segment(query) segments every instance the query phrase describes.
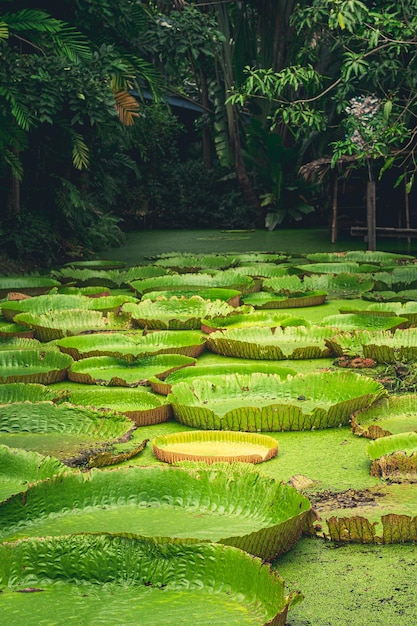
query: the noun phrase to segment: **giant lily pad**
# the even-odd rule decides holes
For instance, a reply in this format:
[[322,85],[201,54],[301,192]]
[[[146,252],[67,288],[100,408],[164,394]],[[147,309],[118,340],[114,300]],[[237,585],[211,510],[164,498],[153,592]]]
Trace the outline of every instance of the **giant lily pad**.
[[277,376],[258,373],[250,375],[229,375],[224,377],[222,382],[215,384],[208,380],[198,379],[192,382],[182,382],[174,385],[168,399],[172,403],[175,418],[188,426],[202,429],[237,430],[250,432],[263,431],[304,430],[308,429],[333,427],[349,423],[352,413],[356,410],[370,406],[373,402],[387,394],[383,386],[372,379],[353,372],[315,372],[310,374],[300,375],[282,380]]
[[67,403],[57,404],[46,401],[32,403],[28,402],[13,403],[0,406],[0,443],[13,447],[30,450],[57,457],[64,461],[75,454],[98,443],[103,443],[128,437],[134,427],[131,420],[122,414],[108,411],[105,412],[80,406],[75,406]]
[[14,322],[5,322],[0,320],[0,337],[5,338],[17,337],[24,338],[33,338],[34,334],[33,330],[29,329],[25,326],[13,323]]
[[251,277],[239,274],[232,270],[227,270],[222,272],[217,272],[213,275],[205,274],[201,273],[197,274],[192,273],[166,276],[134,281],[130,283],[131,288],[140,295],[149,291],[173,289],[195,290],[211,288],[225,288],[234,289],[245,293],[255,290],[259,290],[255,282]]
[[0,386],[0,405],[16,402],[31,401],[29,402],[43,401],[47,400],[52,401],[56,400],[61,395],[55,391],[53,387],[47,386],[37,383],[31,383],[17,382],[15,383],[5,383]]
[[167,421],[172,415],[172,411],[170,403],[165,399],[149,391],[142,389],[97,387],[81,386],[76,388],[69,386],[66,392],[66,398],[73,404],[84,406],[90,406],[102,411],[102,410],[122,413],[137,424],[139,426],[149,425]]
[[190,290],[163,290],[147,292],[142,295],[142,302],[148,299],[153,301],[162,298],[170,298],[174,296],[188,298],[197,295],[206,300],[219,300],[224,301],[231,305],[231,306],[238,307],[240,303],[241,292],[237,290],[221,288],[206,288],[208,289]]
[[285,625],[289,606],[301,597],[299,593],[284,596],[284,580],[259,560],[235,548],[211,544],[168,543],[152,539],[102,535],[88,535],[22,541],[15,544],[4,544],[0,549],[0,583],[2,587],[2,623],[6,626],[13,626],[18,623],[27,626],[37,626],[42,623],[67,624],[71,615],[81,616],[85,624],[104,622],[113,614],[115,624],[147,624],[170,626],[204,626],[209,623],[219,626],[240,626]]
[[323,358],[331,356],[331,352],[325,343],[326,338],[332,335],[330,329],[322,327],[290,327],[284,328],[233,328],[208,334],[207,346],[211,351],[228,356],[233,356],[243,358],[275,360],[286,359],[304,359]]
[[323,304],[328,296],[326,291],[302,291],[290,293],[286,295],[282,293],[274,293],[263,291],[245,295],[242,299],[244,303],[252,306],[256,309],[274,309],[293,308],[315,306]]
[[269,328],[297,326],[307,326],[308,322],[303,318],[296,317],[290,314],[278,312],[262,311],[253,311],[251,306],[249,311],[227,316],[214,316],[209,319],[201,319],[201,327],[204,332],[209,333],[221,330],[251,328],[259,328],[264,327]]
[[40,315],[52,311],[79,308],[83,308],[88,309],[91,303],[90,299],[83,295],[49,294],[18,300],[6,300],[0,304],[3,316],[11,322],[18,313],[30,313]]
[[197,272],[203,269],[214,269],[216,270],[227,269],[236,265],[238,261],[236,257],[231,255],[192,255],[182,254],[175,256],[171,256],[159,259],[154,262],[154,265],[170,269],[174,271],[187,273],[188,272]]
[[0,445],[0,501],[4,501],[13,494],[22,492],[27,488],[28,484],[43,480],[68,471],[68,468],[57,459],[35,453],[8,447],[4,445]]
[[411,329],[397,330],[394,334],[381,331],[372,335],[366,340],[363,339],[363,352],[366,358],[371,358],[380,363],[393,363],[397,361],[406,361],[415,360],[417,356],[417,328],[409,328]]
[[132,333],[93,334],[74,337],[66,337],[57,341],[57,345],[62,352],[69,354],[76,360],[96,356],[112,356],[125,359],[129,361],[133,361],[140,357],[155,354],[171,353],[180,354],[196,358],[205,349],[206,339],[198,331],[157,331],[145,335]]
[[383,316],[388,317],[396,315],[403,318],[407,318],[408,324],[416,325],[417,321],[417,302],[407,302],[403,303],[396,301],[392,302],[381,302],[370,304],[368,308],[363,310],[357,311],[348,307],[340,307],[340,313],[360,313],[360,315],[364,315]]
[[298,372],[290,368],[278,366],[272,362],[264,362],[259,360],[255,360],[251,363],[225,364],[214,363],[210,365],[197,365],[192,368],[192,371],[187,368],[183,368],[174,372],[163,378],[160,376],[153,376],[149,378],[149,382],[153,390],[160,394],[167,395],[171,390],[173,384],[194,380],[198,378],[206,378],[215,383],[219,377],[221,378],[229,374],[249,374],[257,372],[276,375],[284,378],[290,375],[294,375]]
[[178,354],[159,354],[142,357],[130,362],[124,359],[108,356],[92,357],[73,362],[68,371],[68,378],[73,381],[83,383],[116,386],[129,386],[133,387],[148,384],[148,379],[152,376],[158,375],[163,377],[178,369],[195,364],[196,359]]
[[366,292],[370,291],[374,285],[373,279],[367,274],[359,274],[341,273],[339,274],[317,274],[309,276],[305,276],[303,281],[304,287],[307,291],[316,290],[328,292],[329,298],[342,298],[346,299],[359,297]]
[[352,429],[355,434],[368,438],[373,439],[406,432],[417,431],[417,398],[415,394],[405,394],[398,396],[390,396],[372,407],[356,413],[352,418]]
[[40,349],[42,345],[39,341],[33,338],[22,337],[9,337],[5,338],[0,338],[0,351],[7,350],[29,350]]
[[408,321],[406,317],[390,316],[385,316],[357,313],[342,313],[338,315],[325,316],[321,321],[320,324],[324,326],[329,326],[343,330],[371,330],[393,330],[407,325]]
[[29,350],[4,350],[0,352],[0,383],[26,382],[50,384],[65,379],[67,375],[67,370],[73,361],[71,357],[62,353],[53,351]]
[[375,270],[375,266],[366,264],[360,264],[352,261],[350,262],[339,262],[334,263],[330,262],[326,263],[312,263],[304,265],[299,265],[296,267],[308,276],[312,274],[332,274],[336,275],[341,273],[348,274],[356,274],[374,272]]
[[60,283],[52,278],[39,276],[29,275],[31,276],[0,276],[0,298],[5,297],[10,292],[15,292],[24,293],[30,295],[37,295],[45,293],[51,289],[60,285]]
[[[190,298],[183,298],[173,297],[169,299],[159,299],[155,301],[145,300],[137,304],[128,303],[123,306],[123,311],[131,316],[136,325],[142,328],[147,328],[151,330],[157,330],[161,329],[170,330],[196,330],[201,328],[201,318],[234,315],[241,311],[222,301],[209,301],[205,300],[199,296],[194,296]],[[248,311],[248,306],[246,308],[242,310]]]
[[54,311],[39,315],[27,313],[21,313],[15,316],[15,322],[34,329],[35,337],[41,341],[47,342],[65,337],[93,331],[106,331],[127,329],[131,326],[127,317],[110,313],[105,317],[98,311],[92,311],[80,309],[67,309]]
[[384,478],[399,479],[415,478],[417,474],[417,432],[407,432],[379,438],[370,442],[367,449],[368,454],[372,461],[371,470],[372,475]]
[[9,540],[23,537],[48,535],[57,536],[68,533],[91,532],[133,533],[137,535],[203,540],[235,546],[269,561],[291,548],[299,538],[310,510],[310,501],[291,487],[262,475],[248,464],[219,464],[188,469],[165,466],[143,468],[139,467],[111,470],[92,470],[87,473],[73,473],[31,486],[23,496],[14,496],[0,506],[0,538]]
[[203,461],[207,463],[224,462],[244,462],[257,464],[271,459],[278,454],[278,445],[276,440],[268,436],[255,433],[245,433],[230,431],[194,431],[156,437],[152,442],[154,455],[161,461],[171,463],[187,460],[196,461]]
[[124,261],[120,261],[103,259],[95,259],[91,260],[71,261],[63,266],[75,268],[101,270],[118,269],[122,269],[126,267],[126,263]]
[[416,258],[410,255],[380,251],[374,251],[352,250],[354,251],[322,253],[311,253],[306,255],[307,259],[314,262],[325,263],[329,262],[333,263],[338,262],[352,262],[381,265],[384,265],[392,263],[400,264],[408,261],[412,261]]

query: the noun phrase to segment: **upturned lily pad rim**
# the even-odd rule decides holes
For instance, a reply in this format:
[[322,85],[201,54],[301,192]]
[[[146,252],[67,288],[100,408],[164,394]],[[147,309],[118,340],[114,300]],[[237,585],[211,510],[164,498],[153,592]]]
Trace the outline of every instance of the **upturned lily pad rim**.
[[[73,361],[71,357],[55,351],[29,350],[4,350],[0,352],[0,383],[27,382],[49,384],[66,379],[67,371]],[[13,371],[14,365],[18,371]],[[2,370],[8,372],[3,375]]]
[[[187,460],[194,461],[203,461],[207,463],[226,462],[242,462],[256,464],[270,460],[278,454],[278,442],[272,437],[256,433],[250,433],[235,431],[197,431],[182,432],[158,436],[152,440],[153,451],[156,457],[163,462],[174,463]],[[204,449],[199,452],[175,450],[175,444],[183,444],[197,444],[205,443],[220,444],[218,452],[210,452]],[[258,451],[251,450],[255,445]],[[236,446],[240,447],[240,450],[235,450]],[[262,448],[263,452],[258,449]]]
[[[108,356],[89,357],[72,363],[68,370],[68,376],[69,380],[82,383],[96,385],[137,387],[148,383],[149,376],[146,372],[146,368],[160,367],[158,376],[164,378],[174,371],[189,366],[195,366],[197,359],[183,355],[166,353],[139,357],[133,361],[129,362],[125,359]],[[137,374],[133,379],[130,374]],[[109,371],[113,372],[109,377]]]
[[406,432],[379,438],[370,442],[367,447],[367,453],[371,460],[374,461],[380,458],[400,451],[404,452],[408,455],[410,455],[417,452],[417,432]]
[[[139,588],[147,588],[147,593],[153,593],[152,601],[156,609],[159,600],[166,603],[166,595],[171,591],[181,594],[186,609],[188,592],[206,592],[206,602],[210,596],[221,599],[227,612],[227,604],[238,601],[245,611],[266,626],[284,626],[289,607],[303,599],[300,591],[285,595],[283,578],[259,560],[233,547],[209,543],[189,543],[177,541],[167,541],[138,536],[134,537],[122,534],[103,533],[96,535],[69,535],[56,538],[26,539],[0,546],[0,579],[5,593],[41,586],[49,588],[55,583],[76,585],[92,583],[97,590],[100,585],[113,585],[112,608],[117,600],[117,586],[132,590],[132,596],[139,597]],[[135,611],[140,621],[147,618],[136,607]],[[192,614],[190,621],[184,613],[184,624],[194,624]],[[162,589],[166,589],[164,596],[159,597]],[[202,615],[196,618],[201,622]]]
[[[202,511],[201,524],[206,527],[204,541],[233,545],[267,561],[273,560],[280,554],[291,548],[299,538],[311,509],[310,501],[291,486],[274,480],[261,473],[250,464],[242,463],[217,463],[209,466],[203,463],[186,463],[183,467],[166,465],[143,467],[137,466],[99,470],[93,469],[86,472],[73,472],[31,485],[24,496],[19,495],[13,496],[0,505],[0,535],[3,540],[13,540],[24,532],[27,537],[33,528],[36,536],[36,525],[53,517],[58,522],[60,512],[66,518],[73,515],[74,497],[78,500],[77,511],[94,507],[101,510],[103,504],[109,506],[112,502],[116,507],[137,504],[138,512],[152,506],[161,507],[161,516],[165,523],[171,523],[167,513],[167,507],[181,513]],[[223,529],[225,537],[220,529],[214,532],[207,525],[207,516],[219,513],[228,517],[229,527]],[[202,540],[202,532],[191,530],[185,541],[197,542]],[[165,538],[184,536],[185,527],[172,527],[172,534],[164,534]],[[239,526],[242,513],[245,520],[254,518],[254,525],[251,533],[246,520],[239,532]],[[130,532],[130,522],[123,517],[121,521],[122,533]],[[147,535],[161,537],[153,522]],[[57,530],[54,534],[62,534]]]

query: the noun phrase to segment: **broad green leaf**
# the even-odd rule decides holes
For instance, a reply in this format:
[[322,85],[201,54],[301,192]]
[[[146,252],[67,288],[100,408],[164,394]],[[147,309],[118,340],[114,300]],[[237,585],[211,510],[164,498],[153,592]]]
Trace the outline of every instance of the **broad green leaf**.
[[[43,622],[65,623],[75,608],[85,622],[106,621],[111,613],[117,615],[116,620],[124,624],[149,623],[150,615],[153,624],[193,626],[210,622],[219,626],[242,626],[242,617],[248,626],[267,624],[284,625],[290,605],[301,599],[299,592],[285,596],[283,579],[258,559],[232,547],[204,543],[168,542],[149,538],[121,536],[95,535],[73,536],[23,541],[16,544],[5,544],[0,547],[0,579],[2,587],[3,617],[13,611],[14,623],[37,626]],[[43,593],[15,593],[30,588],[35,591],[42,589]],[[45,604],[45,594],[51,600]],[[3,626],[12,626],[10,621]]]

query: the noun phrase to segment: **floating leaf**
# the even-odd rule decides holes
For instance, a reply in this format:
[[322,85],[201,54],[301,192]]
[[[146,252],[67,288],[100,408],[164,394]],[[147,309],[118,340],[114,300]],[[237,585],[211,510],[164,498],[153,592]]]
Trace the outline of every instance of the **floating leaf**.
[[[309,500],[289,486],[262,475],[249,464],[221,464],[209,466],[205,464],[188,469],[169,467],[134,467],[112,470],[92,470],[88,473],[74,472],[29,487],[25,494],[14,495],[0,506],[0,538],[9,540],[23,537],[44,535],[57,536],[71,532],[110,532],[212,542],[235,546],[267,561],[271,561],[294,545],[300,536],[311,507]],[[192,576],[195,581],[195,563]]]
[[67,371],[73,361],[71,356],[52,351],[30,350],[4,350],[0,352],[0,383],[10,383],[24,381],[24,382],[49,384],[66,379]]
[[191,382],[182,382],[174,385],[168,398],[172,405],[176,419],[187,426],[203,429],[276,432],[286,430],[300,430],[333,427],[348,423],[354,411],[368,406],[387,394],[383,386],[372,379],[353,372],[316,372],[282,379],[276,376],[259,373],[248,375],[225,375],[221,381],[214,383],[206,379],[197,379]]
[[152,441],[153,451],[156,457],[163,462],[172,463],[185,460],[202,461],[207,463],[224,462],[243,462],[255,464],[270,460],[278,454],[278,445],[276,440],[269,436],[251,433],[245,433],[229,431],[195,431],[193,432],[177,433],[157,437]]
[[34,329],[35,337],[41,341],[47,342],[69,336],[77,335],[82,333],[96,331],[106,331],[128,329],[130,326],[130,322],[127,317],[117,315],[110,313],[105,317],[98,311],[91,311],[80,309],[68,309],[64,310],[53,311],[40,315],[28,313],[21,313],[15,316],[15,321],[29,327]]
[[[73,536],[29,540],[0,546],[0,575],[3,610],[9,612],[7,607],[13,606],[14,623],[27,624],[40,624],[51,619],[51,610],[57,623],[65,623],[76,607],[84,622],[106,621],[110,613],[116,615],[116,621],[125,624],[145,624],[151,620],[153,624],[181,624],[185,626],[212,622],[219,626],[241,623],[242,615],[247,623],[285,625],[289,606],[302,598],[299,592],[285,596],[283,579],[259,560],[235,548],[212,544],[190,544],[121,536],[97,535]],[[46,593],[31,594],[30,602],[17,592],[30,587]],[[49,601],[45,603],[43,595],[47,595]]]
[[205,349],[206,339],[198,331],[159,331],[144,335],[135,333],[123,333],[95,334],[72,337],[66,337],[57,341],[57,345],[62,352],[69,354],[76,360],[96,356],[112,356],[125,359],[129,361],[133,361],[140,357],[155,354],[169,353],[197,357]]
[[193,381],[199,378],[206,378],[215,383],[218,379],[223,377],[228,374],[251,374],[256,372],[276,375],[282,378],[298,373],[294,370],[286,367],[277,366],[274,362],[266,362],[254,360],[252,363],[222,364],[215,363],[211,365],[195,365],[190,371],[185,368],[173,372],[163,379],[159,376],[150,377],[149,382],[153,390],[160,394],[167,395],[171,390],[172,385],[181,382]]
[[129,386],[134,387],[147,384],[150,377],[157,375],[164,377],[173,371],[196,363],[196,359],[178,354],[159,354],[139,358],[133,361],[109,356],[92,357],[73,362],[68,371],[68,378],[73,381],[81,383],[115,386]]
[[325,342],[326,338],[334,334],[330,329],[316,326],[308,328],[304,327],[289,327],[283,329],[279,328],[234,328],[211,333],[207,339],[207,346],[211,351],[228,356],[233,356],[243,358],[275,360],[286,359],[308,359],[329,357],[331,353]]
[[130,315],[137,326],[151,330],[157,330],[161,329],[170,330],[195,330],[200,329],[202,318],[210,318],[218,316],[226,317],[230,315],[236,315],[241,311],[248,310],[248,307],[241,309],[237,309],[221,301],[209,301],[205,300],[199,296],[194,296],[188,299],[175,297],[168,299],[159,299],[155,301],[145,300],[137,304],[128,303],[123,306],[123,311]]
[[102,411],[106,411],[122,413],[128,417],[139,426],[149,425],[167,421],[172,415],[171,405],[165,399],[153,393],[142,388],[136,389],[123,387],[115,388],[82,386],[74,388],[69,385],[66,396],[67,400],[73,404],[84,406],[90,406]]

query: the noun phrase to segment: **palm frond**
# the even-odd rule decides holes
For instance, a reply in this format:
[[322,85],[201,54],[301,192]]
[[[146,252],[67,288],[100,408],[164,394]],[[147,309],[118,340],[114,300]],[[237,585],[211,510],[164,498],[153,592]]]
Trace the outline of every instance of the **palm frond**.
[[17,154],[11,150],[7,148],[3,148],[1,155],[4,163],[8,165],[14,177],[20,181],[22,180],[23,176],[23,166]]
[[63,22],[52,17],[47,13],[45,11],[33,9],[23,9],[14,13],[8,13],[4,14],[2,19],[8,26],[10,30],[15,32],[36,31],[51,33],[58,33],[62,28]]
[[130,126],[134,124],[135,118],[139,118],[139,105],[136,99],[130,94],[126,91],[120,91],[114,94],[116,106],[121,123],[127,126]]
[[1,21],[0,24],[0,41],[3,40],[8,39],[9,35],[9,31],[8,26],[4,21]]
[[82,135],[73,131],[71,134],[73,143],[72,154],[73,164],[75,168],[80,170],[89,166],[89,150]]

